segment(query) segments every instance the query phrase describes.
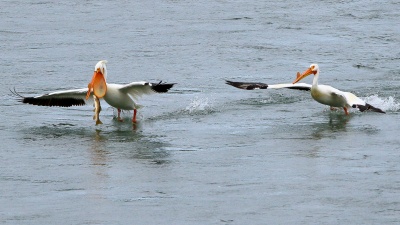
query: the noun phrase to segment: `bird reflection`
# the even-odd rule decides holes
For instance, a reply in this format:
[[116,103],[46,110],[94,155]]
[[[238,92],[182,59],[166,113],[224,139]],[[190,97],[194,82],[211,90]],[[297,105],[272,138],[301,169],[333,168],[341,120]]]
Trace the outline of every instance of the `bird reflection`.
[[351,116],[347,116],[343,114],[330,113],[329,116],[329,124],[328,122],[330,129],[331,127],[331,131],[346,131],[346,126],[349,121]]
[[94,165],[100,165],[107,166],[109,156],[127,158],[142,161],[151,162],[157,164],[168,164],[170,153],[165,150],[166,143],[155,140],[156,137],[145,135],[141,132],[141,123],[136,124],[135,129],[127,129],[127,126],[131,127],[133,123],[127,124],[121,124],[117,130],[107,131],[103,131],[97,130],[93,139],[91,150],[92,159]]
[[319,139],[323,138],[327,136],[332,137],[332,133],[341,132],[346,132],[346,126],[350,119],[351,119],[352,115],[348,116],[341,114],[333,113],[329,113],[328,116],[328,122],[313,124],[313,130],[312,137],[315,139]]
[[102,137],[101,132],[100,130],[96,130],[94,134],[94,137],[92,143],[89,150],[90,152],[91,164],[95,174],[97,178],[97,182],[101,183],[105,181],[108,177],[108,155],[110,154],[106,149],[106,144],[107,140],[103,135]]
[[105,143],[107,139],[100,134],[101,132],[101,130],[97,130],[96,129],[94,138],[90,149],[93,165],[106,165],[107,160],[107,156],[109,153],[106,149]]

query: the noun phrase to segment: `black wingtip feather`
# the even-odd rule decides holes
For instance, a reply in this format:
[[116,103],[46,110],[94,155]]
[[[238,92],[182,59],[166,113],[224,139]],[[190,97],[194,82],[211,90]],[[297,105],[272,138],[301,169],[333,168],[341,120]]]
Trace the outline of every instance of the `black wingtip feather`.
[[233,86],[237,88],[247,90],[262,89],[266,89],[268,88],[268,84],[256,82],[235,82],[227,80],[225,80],[226,82],[226,84]]
[[59,107],[63,107],[80,106],[85,105],[85,101],[81,99],[69,98],[49,98],[39,99],[32,97],[26,97],[22,99],[19,101],[26,104],[30,104],[40,106],[47,106],[51,107],[55,106]]
[[299,90],[304,91],[310,91],[311,89],[311,87],[286,87],[289,89]]
[[162,83],[161,81],[158,83],[151,83],[152,90],[158,93],[165,93],[169,91],[169,89],[170,89],[176,84],[174,83]]
[[54,107],[52,106],[62,107],[81,106],[86,104],[84,100],[83,99],[69,98],[58,98],[44,97],[40,98],[30,97],[25,97],[18,93],[14,87],[14,90],[10,90],[12,94],[19,98],[18,101],[24,103],[24,104],[28,104],[40,106],[45,106]]
[[384,111],[371,105],[367,103],[366,105],[356,105],[356,104],[351,107],[356,108],[357,108],[362,112],[367,111],[365,110],[370,111],[381,113],[385,113]]

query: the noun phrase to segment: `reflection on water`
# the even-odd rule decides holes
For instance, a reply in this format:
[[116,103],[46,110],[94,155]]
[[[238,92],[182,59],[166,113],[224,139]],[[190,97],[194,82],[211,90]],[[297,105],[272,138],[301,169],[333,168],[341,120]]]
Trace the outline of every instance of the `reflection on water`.
[[135,125],[133,131],[131,128],[125,129],[120,127],[116,130],[108,131],[103,131],[97,130],[92,146],[93,152],[102,159],[104,155],[112,154],[115,156],[120,156],[124,158],[149,161],[152,163],[161,164],[169,163],[168,158],[170,154],[164,149],[169,145],[159,140],[158,136],[148,136],[137,130],[142,125],[139,123]]
[[288,139],[288,145],[295,149],[297,153],[295,154],[308,158],[319,158],[321,151],[332,148],[331,143],[337,139],[343,137],[343,134],[349,133],[348,126],[350,121],[353,117],[351,116],[353,115],[347,116],[341,113],[329,112],[320,112],[323,114],[313,117],[308,124],[299,126],[297,125],[291,128],[294,130],[300,130],[296,133],[300,136],[295,136],[294,140]]
[[343,131],[347,130],[345,129],[347,124],[350,120],[351,119],[351,115],[347,116],[348,115],[342,114],[331,113],[328,115],[329,119],[329,123],[328,123],[332,131]]
[[333,133],[342,132],[346,132],[346,126],[349,121],[350,121],[351,117],[351,115],[347,116],[343,114],[332,113],[328,113],[327,116],[326,122],[318,123],[313,124],[312,127],[313,132],[312,133],[312,138],[318,140],[327,137],[329,137],[334,138]]
[[165,148],[169,146],[167,143],[160,141],[158,136],[150,135],[145,135],[141,130],[141,122],[132,127],[132,123],[122,123],[116,122],[117,124],[109,126],[103,126],[99,129],[94,130],[93,127],[86,128],[63,124],[43,126],[21,130],[26,144],[31,145],[32,142],[41,146],[45,146],[50,149],[58,148],[68,146],[71,151],[78,150],[83,146],[87,146],[91,155],[92,165],[101,166],[108,166],[108,161],[112,158],[114,159],[123,158],[145,160],[157,164],[165,164],[170,162],[167,159],[170,154]]
[[107,140],[104,136],[100,135],[101,130],[96,130],[94,136],[92,143],[92,145],[90,147],[90,153],[93,166],[94,165],[102,166],[106,166],[107,164],[107,155],[111,154],[110,153],[110,152],[106,150],[106,146],[105,144]]
[[[102,131],[99,130],[95,130],[91,143],[89,146],[88,150],[90,161],[90,166],[91,174],[93,174],[91,181],[91,185],[97,188],[95,189],[100,189],[106,187],[110,177],[109,173],[110,153],[107,149],[106,143],[107,139],[99,133]],[[90,195],[94,199],[100,199],[105,198],[98,193]]]

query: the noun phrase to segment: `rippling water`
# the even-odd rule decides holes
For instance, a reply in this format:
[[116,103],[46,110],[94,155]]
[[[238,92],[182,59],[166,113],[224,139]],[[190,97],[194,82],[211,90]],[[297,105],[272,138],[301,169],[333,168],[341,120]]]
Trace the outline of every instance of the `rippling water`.
[[[397,1],[254,1],[172,1],[65,1],[1,1],[0,14],[1,121],[0,128],[1,146],[0,183],[0,222],[6,224],[400,224],[400,153],[399,128],[400,104],[398,93],[400,82],[400,30],[398,24],[400,5]],[[128,122],[132,112],[123,112],[127,122],[119,123],[113,118],[116,112],[103,103],[101,118],[104,125],[94,126],[92,107],[53,108],[22,105],[8,90],[14,88],[23,95],[31,96],[56,90],[85,87],[90,80],[94,65],[101,59],[108,59],[109,82],[120,83],[142,80],[177,82],[170,93],[142,97],[140,103],[145,106],[139,113],[139,123],[135,126]],[[244,91],[225,85],[224,79],[273,83],[292,82],[297,71],[305,70],[311,63],[318,63],[321,69],[320,83],[329,84],[346,91],[351,91],[373,105],[386,110],[387,114],[351,112],[351,116],[345,116],[342,111],[334,112],[312,100],[309,93],[290,90],[270,90]]]

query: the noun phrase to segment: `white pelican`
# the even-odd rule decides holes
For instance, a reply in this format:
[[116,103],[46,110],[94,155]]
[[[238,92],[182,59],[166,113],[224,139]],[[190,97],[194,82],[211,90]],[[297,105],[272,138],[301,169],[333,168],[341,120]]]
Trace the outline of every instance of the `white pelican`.
[[362,112],[368,110],[381,113],[386,113],[378,108],[372,106],[356,96],[352,93],[348,92],[344,92],[330,86],[326,85],[318,85],[319,72],[319,68],[317,64],[311,64],[309,68],[301,74],[298,71],[297,77],[293,83],[294,84],[308,76],[308,75],[312,74],[314,75],[313,82],[311,89],[311,95],[313,99],[322,104],[329,105],[333,110],[333,107],[339,107],[343,108],[346,115],[349,115],[348,109],[352,107],[353,108],[358,108]]
[[[376,112],[385,113],[385,112],[378,108],[374,107],[367,103],[362,100],[353,94],[349,92],[343,92],[330,86],[324,85],[318,85],[318,81],[319,71],[318,65],[312,64],[303,74],[297,73],[297,79],[292,83],[277,84],[269,85],[264,83],[256,82],[235,82],[226,80],[226,83],[230,85],[238,88],[247,90],[262,89],[275,89],[284,88],[301,90],[310,91],[313,98],[317,101],[323,104],[331,106],[331,110],[334,107],[342,107],[344,110],[346,115],[348,115],[348,108],[358,108],[362,112],[368,110]],[[305,83],[296,83],[310,74],[314,74],[313,85]]]
[[121,110],[134,110],[132,122],[136,122],[137,109],[141,107],[133,101],[144,94],[159,93],[167,93],[169,89],[173,87],[174,83],[152,83],[143,81],[126,84],[116,84],[106,83],[107,75],[106,60],[101,60],[96,64],[94,74],[91,83],[89,83],[88,88],[58,91],[33,97],[24,97],[15,92],[12,92],[22,98],[19,100],[23,103],[41,106],[56,106],[65,107],[85,105],[89,97],[94,94],[99,98],[103,98],[111,106],[117,108],[118,112],[117,120],[122,121],[120,114]]

